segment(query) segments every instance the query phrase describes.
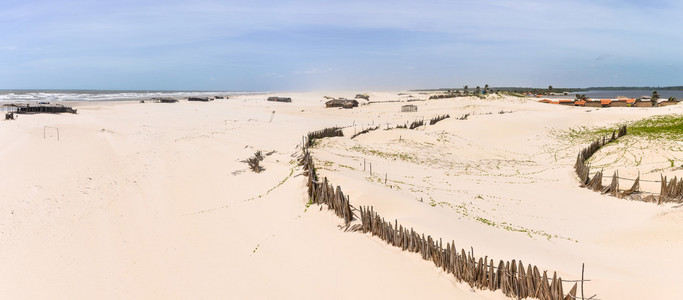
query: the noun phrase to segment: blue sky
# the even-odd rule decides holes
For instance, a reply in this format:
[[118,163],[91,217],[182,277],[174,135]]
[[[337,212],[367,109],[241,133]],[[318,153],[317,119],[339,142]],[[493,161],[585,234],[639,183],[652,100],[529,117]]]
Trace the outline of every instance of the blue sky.
[[494,1],[383,1],[327,1],[198,1],[0,0],[0,89],[143,89],[256,91],[279,90],[378,90],[474,86],[488,84],[492,86],[573,87],[602,86],[658,86],[683,85],[683,5],[678,1]]

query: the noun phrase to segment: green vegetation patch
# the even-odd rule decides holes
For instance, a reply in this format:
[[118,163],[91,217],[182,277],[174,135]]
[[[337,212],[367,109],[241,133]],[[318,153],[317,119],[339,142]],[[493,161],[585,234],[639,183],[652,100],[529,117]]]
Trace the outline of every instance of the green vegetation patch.
[[672,114],[670,115],[660,115],[650,117],[636,121],[603,127],[590,127],[584,126],[570,129],[559,134],[558,137],[561,139],[566,139],[572,141],[576,141],[587,142],[603,136],[610,136],[614,130],[618,130],[621,125],[627,125],[627,136],[642,137],[650,139],[678,139],[683,138],[683,115],[679,114]]
[[683,115],[677,114],[673,114],[671,115],[663,115],[655,116],[640,120],[627,125],[628,127],[628,135],[637,136],[641,136],[651,138],[661,138],[672,139],[683,138]]
[[350,150],[362,153],[366,155],[371,155],[381,157],[386,159],[399,160],[416,163],[420,162],[413,154],[400,152],[392,153],[388,152],[384,152],[379,150],[365,148],[359,145],[357,145],[350,148]]

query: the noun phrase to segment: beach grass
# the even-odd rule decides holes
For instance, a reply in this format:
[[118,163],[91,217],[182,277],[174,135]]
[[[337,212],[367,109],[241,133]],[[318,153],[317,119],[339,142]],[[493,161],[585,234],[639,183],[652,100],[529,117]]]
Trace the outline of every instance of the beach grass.
[[608,126],[596,127],[590,127],[586,126],[570,129],[559,134],[559,138],[574,141],[581,141],[583,142],[593,140],[600,137],[611,135],[612,132],[623,125],[627,126],[629,136],[651,139],[678,139],[683,138],[683,115],[679,114],[671,114],[667,115],[659,115],[650,117],[635,121]]

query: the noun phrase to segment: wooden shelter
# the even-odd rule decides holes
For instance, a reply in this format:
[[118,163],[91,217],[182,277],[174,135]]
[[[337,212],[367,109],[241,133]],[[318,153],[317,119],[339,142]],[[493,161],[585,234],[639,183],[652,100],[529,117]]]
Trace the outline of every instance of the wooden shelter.
[[635,99],[618,99],[616,100],[612,100],[610,106],[611,107],[630,107],[634,105],[635,103]]
[[653,106],[653,102],[651,101],[639,101],[634,104],[635,107],[651,107]]
[[269,97],[268,96],[267,101],[278,102],[292,102],[292,99],[288,97]]
[[325,104],[327,108],[338,107],[349,108],[358,107],[359,103],[359,102],[355,100],[343,99],[336,99],[325,102]]
[[206,102],[215,100],[213,98],[205,97],[190,97],[189,96],[188,101],[197,101]]
[[77,110],[70,107],[59,104],[42,104],[36,105],[26,104],[24,105],[10,104],[5,106],[13,108],[9,109],[15,113],[22,114],[52,113],[72,113],[76,114]]
[[403,105],[401,108],[401,112],[417,112],[417,106],[415,105],[409,104],[407,105]]

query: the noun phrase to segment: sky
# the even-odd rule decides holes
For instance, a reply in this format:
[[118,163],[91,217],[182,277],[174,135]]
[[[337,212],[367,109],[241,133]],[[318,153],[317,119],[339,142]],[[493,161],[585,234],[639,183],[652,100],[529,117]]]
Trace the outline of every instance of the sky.
[[472,86],[579,87],[602,86],[666,86],[683,85],[683,1],[605,0],[579,1],[481,0],[477,1],[331,0],[178,1],[168,0],[0,0],[0,89],[90,89],[266,91],[343,90],[392,90]]

